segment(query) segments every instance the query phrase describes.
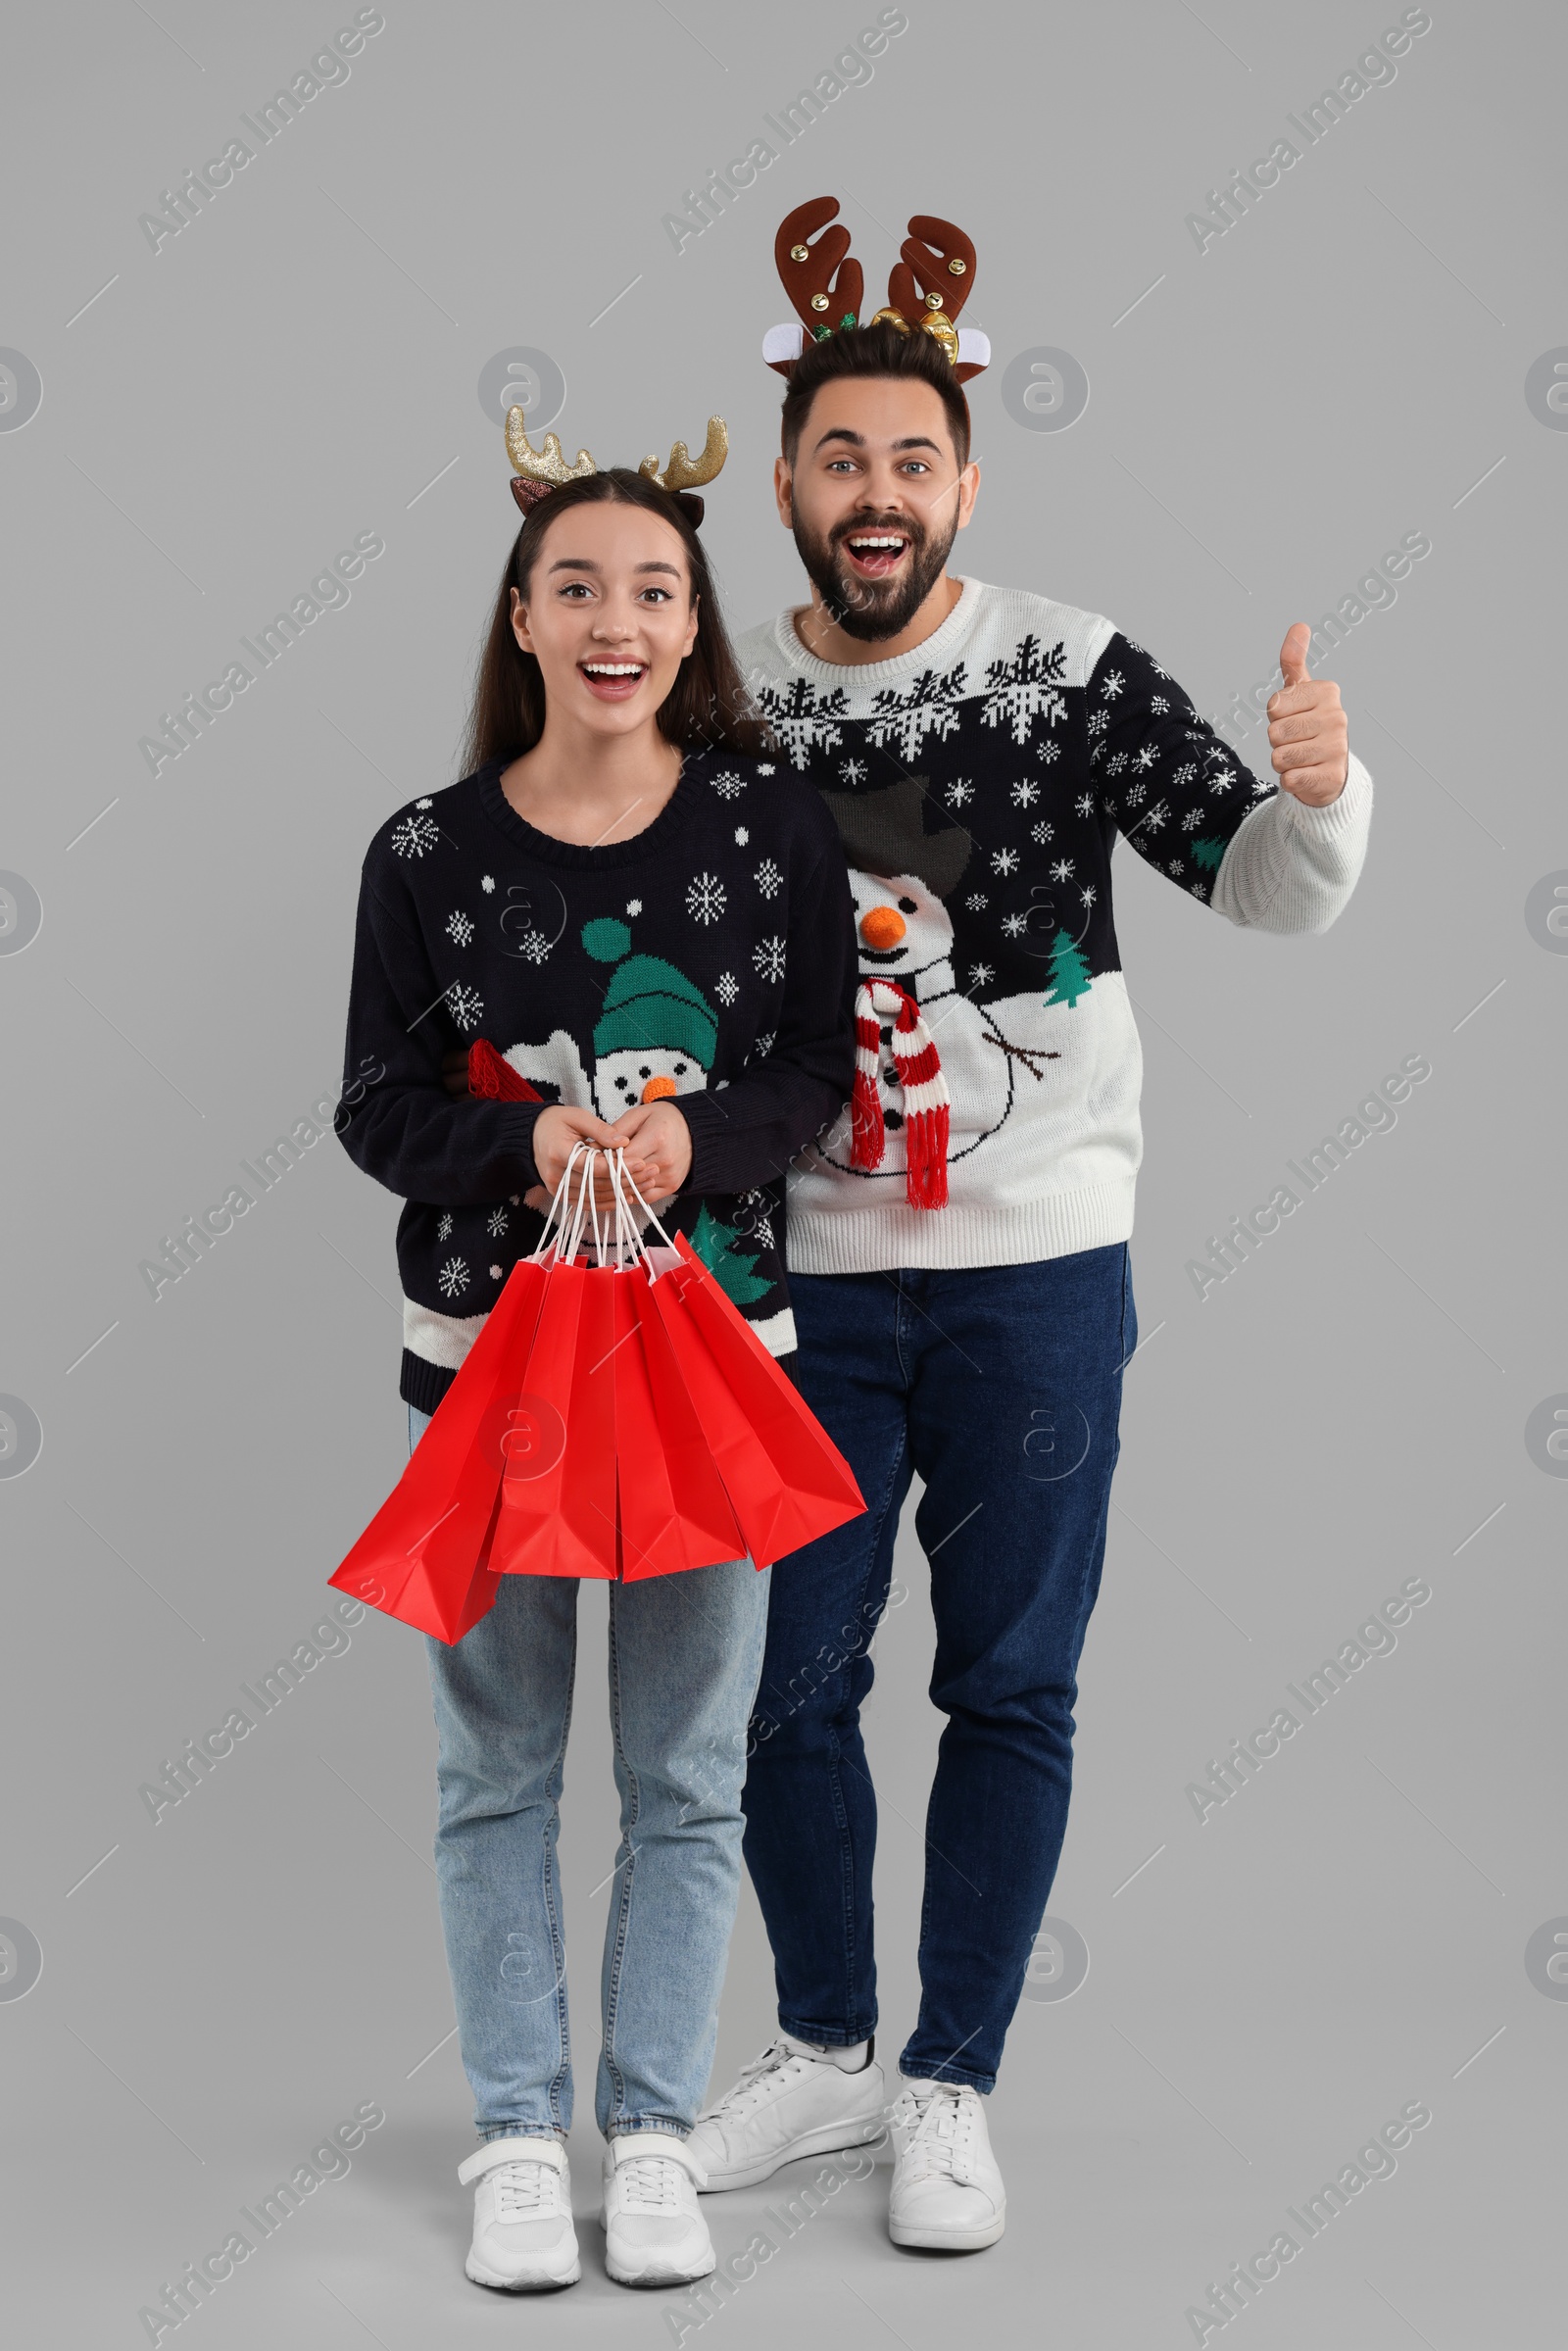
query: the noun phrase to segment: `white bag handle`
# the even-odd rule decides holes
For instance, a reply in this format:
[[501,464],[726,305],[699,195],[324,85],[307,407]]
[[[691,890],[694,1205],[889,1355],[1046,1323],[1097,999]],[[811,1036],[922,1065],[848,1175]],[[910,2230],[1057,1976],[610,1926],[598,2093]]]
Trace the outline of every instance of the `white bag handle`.
[[585,1224],[591,1221],[596,1258],[602,1267],[610,1256],[612,1238],[615,1270],[624,1270],[641,1262],[653,1283],[661,1271],[652,1264],[647,1242],[630,1203],[635,1201],[667,1249],[675,1247],[669,1234],[627,1171],[624,1146],[605,1151],[613,1202],[613,1231],[608,1209],[602,1227],[595,1192],[592,1161],[603,1148],[578,1141],[572,1147],[544,1220],[544,1227],[531,1258],[538,1262],[552,1249],[558,1262],[572,1262],[582,1244]]
[[650,1285],[660,1277],[660,1270],[652,1264],[648,1247],[625,1200],[624,1193],[629,1193],[659,1234],[665,1247],[672,1249],[674,1245],[668,1233],[626,1170],[623,1150],[612,1154],[611,1179],[617,1200],[617,1213],[623,1214],[630,1235],[634,1258],[640,1259],[648,1272]]
[[553,1198],[544,1213],[541,1235],[531,1255],[534,1261],[541,1259],[551,1245],[551,1234],[561,1210],[565,1190],[569,1177],[575,1151],[568,1157]]
[[624,1196],[625,1168],[623,1147],[609,1154],[611,1160],[610,1179],[614,1200],[616,1270],[621,1271],[636,1263],[640,1253],[640,1239]]
[[[578,1141],[570,1150],[553,1200],[545,1213],[543,1230],[532,1256],[537,1261],[553,1247],[558,1256],[572,1256],[575,1252],[576,1232],[580,1229],[581,1189],[574,1202],[568,1197],[577,1163],[586,1154],[591,1155],[594,1147]],[[569,1226],[573,1227],[570,1247],[564,1247]],[[582,1174],[585,1181],[589,1173],[585,1162]],[[552,1243],[552,1227],[556,1236]]]
[[596,1147],[584,1145],[579,1147],[584,1154],[578,1173],[578,1186],[571,1211],[569,1231],[565,1254],[568,1261],[575,1260],[582,1244],[593,1181],[592,1160]]

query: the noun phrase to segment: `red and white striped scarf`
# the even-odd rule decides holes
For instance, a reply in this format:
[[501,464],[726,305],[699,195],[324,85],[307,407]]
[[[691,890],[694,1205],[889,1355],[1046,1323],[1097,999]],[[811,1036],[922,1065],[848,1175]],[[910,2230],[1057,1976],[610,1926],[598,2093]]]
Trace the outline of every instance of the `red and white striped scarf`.
[[885,1152],[885,1128],[878,1088],[882,1019],[894,1018],[892,1049],[903,1089],[906,1154],[906,1197],[912,1208],[935,1208],[947,1204],[950,1092],[932,1037],[915,1000],[893,981],[873,977],[862,981],[856,998],[857,1053],[853,1097],[852,1166],[870,1169],[880,1167]]

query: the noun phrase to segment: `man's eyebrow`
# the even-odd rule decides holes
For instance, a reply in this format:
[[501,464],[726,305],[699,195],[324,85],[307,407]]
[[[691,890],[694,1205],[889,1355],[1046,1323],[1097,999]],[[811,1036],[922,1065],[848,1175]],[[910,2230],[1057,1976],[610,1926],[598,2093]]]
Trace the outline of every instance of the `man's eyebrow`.
[[[867,446],[864,436],[850,428],[832,428],[819,437],[813,452],[818,451],[829,442],[839,441],[860,449]],[[893,451],[898,452],[919,449],[930,449],[941,455],[941,445],[929,436],[912,435],[899,438],[888,445]]]

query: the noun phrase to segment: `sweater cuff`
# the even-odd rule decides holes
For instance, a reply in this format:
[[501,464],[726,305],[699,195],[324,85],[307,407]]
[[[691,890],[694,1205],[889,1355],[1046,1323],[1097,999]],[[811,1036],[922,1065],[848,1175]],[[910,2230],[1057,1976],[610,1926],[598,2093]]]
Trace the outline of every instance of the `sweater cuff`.
[[1369,819],[1372,798],[1372,779],[1364,765],[1353,753],[1348,753],[1346,784],[1334,802],[1314,807],[1297,800],[1294,805],[1293,817],[1296,827],[1312,839],[1324,841],[1334,840],[1364,826]]
[[507,1102],[496,1104],[503,1150],[517,1157],[520,1172],[515,1180],[518,1192],[531,1188],[540,1182],[532,1151],[533,1131],[541,1112],[551,1105],[541,1102]]
[[692,1165],[680,1190],[686,1194],[728,1191],[731,1187],[714,1176],[715,1163],[732,1136],[732,1124],[722,1107],[724,1088],[713,1092],[699,1092],[671,1098],[674,1106],[685,1119],[692,1137]]

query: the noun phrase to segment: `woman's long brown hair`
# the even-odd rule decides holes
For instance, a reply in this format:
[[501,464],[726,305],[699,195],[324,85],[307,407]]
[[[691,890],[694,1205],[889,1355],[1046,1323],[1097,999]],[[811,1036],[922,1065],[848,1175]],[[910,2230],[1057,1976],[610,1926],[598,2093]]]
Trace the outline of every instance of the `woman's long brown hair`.
[[718,606],[710,571],[696,529],[675,496],[627,468],[611,468],[557,487],[534,507],[519,530],[503,574],[476,677],[474,696],[464,745],[464,773],[469,773],[498,759],[520,756],[539,742],[545,722],[545,691],[538,661],[518,647],[510,617],[512,588],[527,603],[530,579],[550,528],[570,510],[586,504],[611,502],[639,506],[668,523],[683,543],[692,594],[699,599],[697,636],[691,653],[683,659],[674,684],[657,715],[664,739],[684,747],[713,746],[749,754],[766,752],[771,742],[746,692]]

